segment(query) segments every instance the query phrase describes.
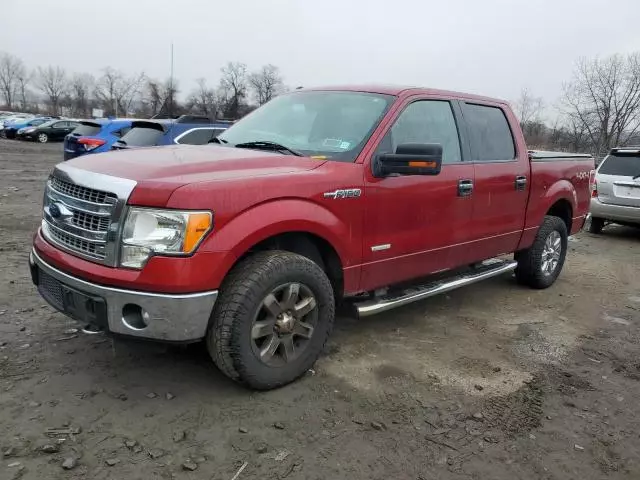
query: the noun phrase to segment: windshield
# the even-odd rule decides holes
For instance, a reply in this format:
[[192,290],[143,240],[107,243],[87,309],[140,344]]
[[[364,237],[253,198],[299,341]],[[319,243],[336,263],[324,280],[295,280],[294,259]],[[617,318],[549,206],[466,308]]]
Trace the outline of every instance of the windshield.
[[640,174],[640,155],[626,155],[622,156],[614,155],[609,155],[602,161],[597,173],[609,175],[624,176],[629,176],[633,177]]
[[238,122],[217,137],[223,143],[231,146],[254,142],[273,142],[308,156],[348,162],[354,161],[393,100],[394,96],[356,92],[305,91],[277,97]]

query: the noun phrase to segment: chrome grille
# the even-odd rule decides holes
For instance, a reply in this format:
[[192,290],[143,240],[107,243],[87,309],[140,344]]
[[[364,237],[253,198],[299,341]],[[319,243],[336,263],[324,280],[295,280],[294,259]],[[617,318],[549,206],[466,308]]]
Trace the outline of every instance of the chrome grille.
[[107,203],[111,204],[118,200],[115,194],[81,186],[62,180],[56,177],[51,177],[50,184],[55,190],[70,197],[94,203],[103,204]]
[[104,259],[105,255],[105,242],[96,242],[87,240],[66,232],[46,222],[45,231],[50,237],[60,244],[67,247],[71,250],[77,251],[98,259]]
[[102,217],[85,212],[79,211],[74,211],[73,216],[72,223],[77,226],[81,228],[86,230],[97,231],[107,231],[109,226],[109,217]]

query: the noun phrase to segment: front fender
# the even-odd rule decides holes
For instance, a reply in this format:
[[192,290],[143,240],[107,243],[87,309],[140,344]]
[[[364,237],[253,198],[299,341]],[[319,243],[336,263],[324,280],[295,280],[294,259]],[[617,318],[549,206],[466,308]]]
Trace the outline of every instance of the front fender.
[[199,248],[200,251],[228,252],[236,259],[242,256],[253,246],[275,235],[291,232],[303,232],[316,235],[331,244],[339,256],[343,269],[361,263],[362,249],[358,231],[348,222],[340,218],[328,209],[314,202],[300,199],[279,199],[254,206],[244,211],[224,224],[218,229],[215,225],[213,231]]

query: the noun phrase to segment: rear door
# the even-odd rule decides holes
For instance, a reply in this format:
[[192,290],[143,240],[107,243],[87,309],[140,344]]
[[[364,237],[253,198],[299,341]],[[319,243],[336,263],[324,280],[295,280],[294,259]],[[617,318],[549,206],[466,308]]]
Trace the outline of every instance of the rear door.
[[596,177],[597,185],[598,199],[601,203],[626,206],[640,207],[640,149],[615,149],[613,153],[605,158],[598,168]]
[[463,113],[470,152],[470,159],[474,167],[474,199],[473,218],[471,226],[474,241],[470,246],[474,251],[478,260],[491,258],[501,254],[515,251],[523,232],[530,185],[530,164],[525,145],[517,145],[516,138],[509,124],[516,121],[512,114],[501,105],[470,102],[463,101],[461,106]]

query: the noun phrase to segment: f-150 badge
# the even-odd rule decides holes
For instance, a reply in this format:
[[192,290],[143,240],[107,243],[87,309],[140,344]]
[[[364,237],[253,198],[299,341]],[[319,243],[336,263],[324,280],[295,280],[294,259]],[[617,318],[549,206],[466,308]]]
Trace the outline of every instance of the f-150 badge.
[[340,199],[347,198],[356,198],[361,196],[361,189],[338,189],[332,192],[324,192],[324,198]]

